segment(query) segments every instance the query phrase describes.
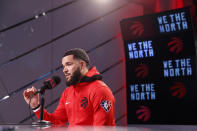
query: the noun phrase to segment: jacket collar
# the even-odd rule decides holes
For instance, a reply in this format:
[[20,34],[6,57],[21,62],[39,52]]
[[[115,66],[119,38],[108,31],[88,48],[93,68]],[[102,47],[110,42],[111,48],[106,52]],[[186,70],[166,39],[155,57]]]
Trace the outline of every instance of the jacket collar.
[[73,86],[75,87],[79,86],[83,86],[90,83],[91,82],[95,81],[96,80],[102,80],[102,77],[96,68],[97,67],[94,67],[90,68],[88,72],[86,74],[80,81],[80,83],[78,83],[75,85]]
[[92,82],[96,80],[102,80],[102,76],[100,74],[97,70],[96,67],[92,67],[80,81],[80,83],[87,82]]

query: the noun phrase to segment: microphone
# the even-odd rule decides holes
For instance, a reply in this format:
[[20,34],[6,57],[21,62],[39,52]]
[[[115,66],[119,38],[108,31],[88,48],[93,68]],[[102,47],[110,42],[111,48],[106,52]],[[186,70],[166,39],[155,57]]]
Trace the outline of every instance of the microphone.
[[43,84],[45,85],[43,86],[39,89],[37,89],[39,90],[35,92],[34,95],[36,95],[38,93],[44,94],[45,90],[48,89],[52,89],[56,87],[61,81],[60,77],[56,76],[53,76],[53,77],[45,81],[44,82]]

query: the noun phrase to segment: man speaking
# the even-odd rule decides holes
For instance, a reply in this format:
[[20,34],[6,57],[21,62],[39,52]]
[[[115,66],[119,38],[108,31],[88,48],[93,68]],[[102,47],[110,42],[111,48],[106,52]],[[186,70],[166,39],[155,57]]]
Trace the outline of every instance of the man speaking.
[[[63,72],[65,75],[66,83],[67,87],[62,94],[60,99],[59,104],[56,109],[53,113],[48,113],[45,109],[43,115],[43,120],[49,121],[54,124],[64,125],[68,122],[70,126],[79,125],[108,126],[115,126],[115,120],[114,116],[115,108],[114,103],[115,105],[115,99],[110,89],[103,81],[101,81],[102,77],[96,69],[96,67],[88,68],[89,64],[89,58],[86,52],[82,49],[77,48],[67,51],[62,58]],[[32,109],[35,113],[38,118],[40,118],[40,111],[39,96],[38,94],[34,95],[37,90],[34,86],[24,91],[23,95],[26,102],[29,104],[31,97],[31,101],[30,105]]]

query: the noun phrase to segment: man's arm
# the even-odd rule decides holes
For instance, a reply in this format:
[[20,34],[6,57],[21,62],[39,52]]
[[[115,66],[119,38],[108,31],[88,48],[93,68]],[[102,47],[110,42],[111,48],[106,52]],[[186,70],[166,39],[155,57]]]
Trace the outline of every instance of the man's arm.
[[102,86],[97,88],[91,93],[91,100],[93,107],[94,113],[93,120],[93,125],[98,126],[105,126],[103,125],[110,126],[115,126],[115,109],[114,111],[115,105],[115,100],[113,95],[111,91],[108,87]]

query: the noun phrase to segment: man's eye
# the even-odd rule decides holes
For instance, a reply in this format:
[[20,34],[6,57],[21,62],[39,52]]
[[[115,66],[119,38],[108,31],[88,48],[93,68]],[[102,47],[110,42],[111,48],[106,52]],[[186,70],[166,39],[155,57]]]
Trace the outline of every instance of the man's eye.
[[70,66],[72,65],[72,63],[68,63],[65,65]]

